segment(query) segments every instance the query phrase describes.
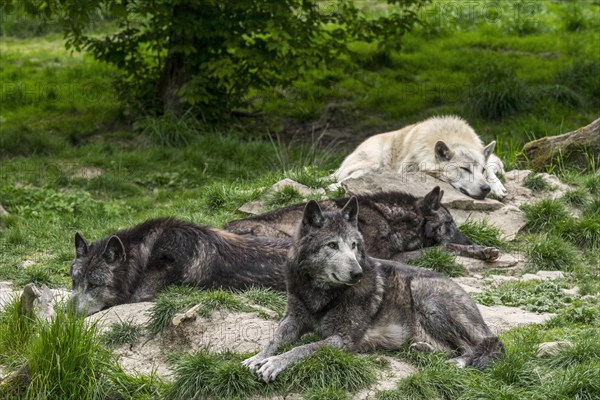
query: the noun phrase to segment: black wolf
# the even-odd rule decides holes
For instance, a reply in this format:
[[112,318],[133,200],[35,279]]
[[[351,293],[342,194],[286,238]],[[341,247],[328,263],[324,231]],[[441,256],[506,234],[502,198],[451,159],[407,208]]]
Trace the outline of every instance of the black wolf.
[[[364,239],[365,249],[370,256],[386,259],[401,257],[397,254],[427,247],[451,243],[462,245],[474,245],[474,243],[458,230],[457,226],[450,213],[441,203],[443,193],[438,186],[425,196],[421,198],[402,192],[388,192],[357,196],[361,209],[361,213],[358,219],[358,227]],[[264,214],[230,222],[225,225],[223,229],[240,234],[288,238],[292,237],[298,222],[302,217],[306,204],[298,204]],[[339,210],[348,202],[348,198],[320,201],[319,206],[324,210]]]
[[77,232],[75,236],[76,258],[72,264],[70,272],[73,281],[72,304],[78,312],[90,314],[115,305],[149,300],[154,298],[160,290],[171,284],[187,284],[210,288],[240,289],[255,286],[266,287],[282,291],[286,290],[284,268],[288,249],[290,244],[288,240],[237,235],[226,231],[214,229],[172,219],[153,219],[127,230],[122,230],[90,244]]
[[[271,341],[261,352],[242,363],[266,383],[275,379],[280,372],[325,345],[361,352],[380,347],[394,349],[412,339],[414,348],[422,350],[438,348],[459,353],[451,360],[460,367],[470,365],[481,370],[505,352],[504,346],[489,330],[476,305],[457,284],[437,273],[407,266],[403,264],[371,258],[366,254],[363,241],[358,228],[358,201],[352,197],[341,211],[323,213],[317,202],[311,201],[307,205],[289,254],[287,269],[287,303],[286,312]],[[315,332],[322,340],[300,346],[282,354],[274,355],[278,346],[298,340],[305,332]]]

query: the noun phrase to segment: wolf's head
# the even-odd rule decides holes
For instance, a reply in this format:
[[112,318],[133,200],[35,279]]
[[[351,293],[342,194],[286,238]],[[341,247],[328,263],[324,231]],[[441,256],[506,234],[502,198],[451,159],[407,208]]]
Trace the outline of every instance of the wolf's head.
[[454,187],[463,193],[476,199],[484,199],[490,192],[491,188],[485,178],[485,167],[494,149],[496,142],[493,141],[480,152],[465,146],[457,146],[451,150],[446,143],[442,141],[438,141],[435,145],[435,159],[439,166],[436,172],[439,178],[449,183]]
[[77,313],[89,315],[122,302],[120,298],[126,293],[121,293],[117,288],[118,278],[115,273],[126,261],[126,251],[122,242],[115,234],[106,240],[101,240],[90,245],[81,234],[75,233],[75,259],[71,265],[70,274],[72,278],[72,295],[70,304]]
[[423,218],[422,230],[421,235],[423,242],[423,247],[426,247],[451,243],[470,245],[474,243],[458,230],[458,228],[452,216],[446,207],[441,204],[444,193],[438,185],[434,189],[422,198],[416,201],[415,206],[417,214]]
[[301,271],[309,275],[312,281],[323,287],[353,285],[359,282],[363,275],[363,267],[366,255],[364,250],[363,239],[357,228],[358,218],[358,203],[356,198],[352,197],[341,211],[322,212],[317,202],[311,201],[307,203],[298,231],[291,257]]

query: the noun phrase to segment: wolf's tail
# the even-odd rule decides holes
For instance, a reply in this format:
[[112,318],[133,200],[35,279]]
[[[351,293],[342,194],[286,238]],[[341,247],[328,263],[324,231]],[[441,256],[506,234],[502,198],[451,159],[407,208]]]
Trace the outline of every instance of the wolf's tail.
[[481,370],[485,368],[497,359],[504,355],[506,351],[505,347],[497,337],[489,336],[483,339],[474,349],[471,361],[471,365],[475,368]]

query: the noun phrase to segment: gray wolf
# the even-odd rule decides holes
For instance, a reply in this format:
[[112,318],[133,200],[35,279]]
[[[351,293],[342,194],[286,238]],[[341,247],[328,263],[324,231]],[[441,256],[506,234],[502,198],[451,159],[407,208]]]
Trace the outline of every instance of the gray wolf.
[[395,131],[375,135],[362,142],[342,163],[334,175],[339,182],[351,176],[356,177],[368,170],[393,170],[400,174],[410,171],[423,171],[449,183],[460,192],[477,199],[483,199],[491,192],[496,198],[505,198],[506,190],[496,175],[505,171],[500,159],[493,154],[496,142],[494,141],[484,147],[478,135],[464,120],[456,116],[441,116],[431,118]]
[[[504,347],[498,338],[493,336],[484,321],[476,305],[458,285],[443,276],[432,271],[410,267],[403,264],[371,258],[366,254],[363,241],[358,228],[358,203],[356,198],[351,198],[342,210],[322,212],[317,202],[311,201],[307,205],[289,254],[287,269],[287,303],[285,315],[268,345],[256,355],[245,360],[242,364],[266,382],[274,380],[280,372],[326,345],[332,346],[354,352],[362,352],[377,348],[396,349],[412,339],[414,349],[425,350],[439,349],[459,353],[452,360],[458,367],[471,366],[482,370],[505,352]],[[284,353],[275,355],[279,346],[299,339],[303,334],[312,331],[320,337],[320,341],[296,347]]]
[[[362,195],[357,198],[361,208],[361,213],[358,219],[358,226],[364,240],[366,252],[373,257],[387,259],[395,259],[399,253],[417,250],[422,248],[451,243],[466,245],[475,244],[459,231],[450,213],[441,203],[444,192],[437,186],[431,192],[421,198],[402,192],[392,192]],[[306,202],[276,210],[260,215],[233,221],[225,224],[224,229],[238,234],[290,238],[294,235],[298,222],[302,217]],[[319,206],[325,210],[340,210],[348,201],[348,197],[339,199],[319,201]]]
[[235,235],[226,231],[214,229],[172,219],[153,219],[129,229],[120,231],[89,244],[79,232],[75,234],[76,257],[71,266],[70,273],[73,283],[71,305],[77,312],[89,315],[114,305],[151,300],[165,287],[172,284],[189,284],[211,289],[221,288],[236,289],[258,286],[285,291],[285,277],[284,268],[290,244],[288,240]]

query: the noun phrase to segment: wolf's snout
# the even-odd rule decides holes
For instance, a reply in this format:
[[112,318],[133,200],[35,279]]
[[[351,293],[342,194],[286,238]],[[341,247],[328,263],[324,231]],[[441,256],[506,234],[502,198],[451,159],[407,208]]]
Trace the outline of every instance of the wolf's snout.
[[352,271],[350,274],[351,279],[355,282],[359,280],[363,277],[363,272],[362,270],[358,270],[356,271]]
[[485,195],[490,194],[488,193],[492,190],[491,189],[490,185],[486,184],[485,184],[480,187],[481,192]]

